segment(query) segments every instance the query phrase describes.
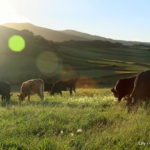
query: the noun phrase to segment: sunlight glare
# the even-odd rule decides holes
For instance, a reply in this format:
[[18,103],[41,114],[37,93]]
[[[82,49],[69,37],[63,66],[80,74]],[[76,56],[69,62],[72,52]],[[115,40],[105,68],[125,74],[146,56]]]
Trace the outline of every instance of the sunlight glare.
[[8,2],[4,1],[2,1],[0,0],[0,24],[2,24],[10,22],[22,22],[29,21],[28,19],[18,14],[16,10],[14,9],[13,8]]

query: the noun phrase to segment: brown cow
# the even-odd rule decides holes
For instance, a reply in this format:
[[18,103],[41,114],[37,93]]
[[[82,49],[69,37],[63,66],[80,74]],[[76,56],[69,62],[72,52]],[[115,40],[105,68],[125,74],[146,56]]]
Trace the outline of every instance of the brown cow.
[[132,107],[136,104],[138,109],[138,105],[142,102],[144,101],[145,103],[145,107],[147,107],[150,102],[150,70],[147,71],[145,71],[138,74],[134,83],[134,87],[132,92],[130,96],[127,99],[127,104],[129,113],[130,112]]
[[120,79],[117,81],[115,87],[111,89],[111,90],[116,98],[118,98],[119,103],[123,97],[124,99],[125,97],[130,95],[134,87],[134,82],[136,78],[136,76],[134,76],[132,77]]
[[28,100],[30,100],[30,95],[33,94],[38,94],[38,96],[42,99],[40,100],[44,100],[44,81],[41,79],[30,79],[32,80],[28,80],[24,82],[23,81],[20,91],[20,95],[18,95],[20,101],[23,101],[28,95]]

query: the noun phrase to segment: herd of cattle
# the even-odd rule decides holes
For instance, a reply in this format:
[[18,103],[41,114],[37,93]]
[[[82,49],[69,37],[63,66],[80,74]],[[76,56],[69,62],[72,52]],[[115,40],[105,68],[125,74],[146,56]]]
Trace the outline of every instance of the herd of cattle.
[[[117,96],[119,103],[123,98],[125,99],[127,103],[128,111],[130,111],[133,106],[142,102],[145,102],[145,107],[147,107],[150,101],[150,70],[139,73],[133,77],[125,78],[118,80],[114,88],[111,89],[111,90],[116,98]],[[20,90],[20,94],[18,96],[20,101],[23,101],[27,96],[29,101],[30,99],[30,95],[33,94],[38,94],[42,101],[44,98],[44,91],[49,91],[51,95],[55,95],[53,94],[58,93],[62,95],[62,91],[67,91],[67,89],[70,93],[71,96],[74,90],[75,93],[77,78],[74,79],[72,79],[65,81],[57,81],[57,82],[53,84],[49,83],[43,83],[45,82],[41,79],[34,79],[28,80],[22,83]],[[10,92],[11,90],[10,85],[9,83],[0,81],[0,95],[2,95],[2,101],[4,100],[8,101],[9,100],[11,95]]]
[[[65,81],[58,81],[53,84],[45,82],[41,79],[34,79],[28,80],[22,83],[20,90],[20,94],[18,96],[20,101],[23,101],[27,96],[29,101],[30,99],[30,95],[35,94],[36,94],[41,98],[39,99],[44,100],[44,91],[46,91],[50,92],[51,95],[55,95],[53,94],[57,93],[61,95],[62,95],[62,91],[66,91],[68,90],[72,96],[73,91],[76,92],[76,86],[77,78],[76,78]],[[9,83],[7,82],[0,81],[0,95],[2,95],[2,100],[9,101],[11,94],[10,95],[11,88]]]

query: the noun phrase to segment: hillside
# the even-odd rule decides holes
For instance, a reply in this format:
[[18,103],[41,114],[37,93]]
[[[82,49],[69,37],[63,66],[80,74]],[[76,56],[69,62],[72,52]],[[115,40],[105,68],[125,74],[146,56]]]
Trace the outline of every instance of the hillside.
[[28,30],[32,32],[36,35],[39,35],[43,37],[48,40],[56,42],[61,42],[73,40],[78,41],[89,41],[96,40],[107,41],[113,43],[120,43],[124,45],[132,46],[133,45],[142,43],[142,44],[146,45],[150,45],[150,43],[146,43],[135,41],[130,41],[116,40],[99,36],[81,32],[73,30],[63,30],[65,31],[54,30],[38,26],[34,25],[30,23],[5,23],[7,24],[3,24],[3,26],[12,28],[18,30]]
[[80,31],[70,30],[65,30],[61,32],[68,34],[69,35],[77,36],[83,38],[87,40],[98,40],[107,41],[105,40],[109,41],[108,40],[112,41],[113,40],[102,37],[98,36],[85,33],[79,32]]
[[[28,31],[19,31],[1,26],[0,27],[0,43],[1,47],[0,56],[0,71],[1,69],[0,76],[0,80],[6,80],[16,84],[26,79],[43,76],[37,67],[37,60],[36,60],[40,54],[44,52],[51,51],[55,50],[54,44],[45,40],[45,39],[39,36],[34,36],[33,33],[32,33]],[[8,42],[11,36],[16,35],[16,34],[21,36],[25,39],[26,45],[25,49],[23,51],[19,53],[11,51],[8,46]]]
[[[150,68],[150,47],[142,45],[126,46],[122,45],[118,43],[113,43],[101,41],[74,41],[64,42],[58,43],[50,42],[46,40],[40,36],[36,36],[31,32],[25,30],[21,31],[16,30],[6,27],[0,26],[0,43],[1,47],[0,56],[0,80],[6,80],[14,84],[19,84],[23,81],[32,78],[40,78],[49,79],[53,81],[62,78],[66,78],[79,77],[86,81],[91,87],[104,86],[111,86],[115,83],[118,78],[130,76],[136,74],[136,73]],[[16,34],[20,34],[26,41],[26,47],[22,52],[18,53],[10,51],[8,47],[8,41],[11,36]]]
[[46,28],[34,25],[30,23],[5,23],[7,24],[3,24],[3,26],[8,27],[19,30],[28,30],[34,33],[35,35],[39,35],[43,37],[48,40],[56,42],[61,42],[73,40],[78,41],[90,41],[95,40],[108,41],[114,43],[118,42],[123,44],[126,45],[132,45],[137,43],[138,42],[122,41],[121,40],[119,41],[115,40],[106,38],[104,37],[93,35],[77,31],[73,30],[69,30],[59,31]]
[[81,42],[70,41],[72,42],[65,42],[60,44],[59,47],[59,51],[64,61],[64,64],[71,65],[69,66],[74,66],[74,69],[79,71],[82,75],[92,77],[92,79],[96,80],[97,81],[101,84],[106,83],[107,85],[112,83],[119,78],[132,75],[143,70],[146,70],[150,68],[150,59],[149,61],[150,54],[149,47],[140,46],[124,46],[120,44],[115,44],[107,42],[97,41]]
[[25,29],[31,31],[36,35],[40,35],[44,37],[46,39],[52,41],[60,42],[64,41],[75,40],[87,40],[87,38],[85,37],[83,37],[79,35],[69,34],[64,32],[53,30],[46,28],[41,27],[28,23],[7,23],[9,24],[4,24],[4,26],[19,30],[23,30]]

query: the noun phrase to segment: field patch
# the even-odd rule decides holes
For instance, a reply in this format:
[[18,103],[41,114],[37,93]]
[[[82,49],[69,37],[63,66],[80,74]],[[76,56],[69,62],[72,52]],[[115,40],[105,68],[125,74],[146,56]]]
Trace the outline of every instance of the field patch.
[[76,95],[70,96],[68,92],[64,92],[62,97],[58,95],[53,96],[49,96],[48,93],[45,93],[45,101],[42,102],[37,96],[32,96],[30,101],[26,100],[20,104],[17,100],[17,93],[14,94],[9,104],[0,103],[0,126],[1,130],[0,135],[0,149],[4,149],[7,150],[11,149],[16,150],[24,150],[28,149],[41,150],[91,150],[110,149],[114,150],[119,149],[148,149],[150,145],[143,145],[139,142],[149,143],[150,139],[149,133],[150,129],[149,123],[150,121],[149,113],[150,115],[150,110],[145,110],[141,107],[136,114],[128,114],[126,108],[124,101],[119,104],[115,98],[114,98],[109,89],[78,89]]

